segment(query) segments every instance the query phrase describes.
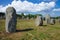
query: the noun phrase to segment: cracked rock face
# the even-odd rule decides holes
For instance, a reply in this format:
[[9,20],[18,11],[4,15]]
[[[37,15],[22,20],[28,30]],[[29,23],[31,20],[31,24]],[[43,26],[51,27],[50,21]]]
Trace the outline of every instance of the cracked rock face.
[[17,20],[15,19],[17,19],[16,14],[16,10],[12,7],[8,7],[6,10],[6,32],[10,33],[11,32],[15,32],[16,30],[16,24]]

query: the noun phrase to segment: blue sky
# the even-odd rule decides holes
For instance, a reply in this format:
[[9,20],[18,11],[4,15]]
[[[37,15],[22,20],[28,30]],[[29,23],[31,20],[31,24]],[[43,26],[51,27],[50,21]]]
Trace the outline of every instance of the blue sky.
[[[3,11],[1,12],[5,12],[7,7],[12,6],[17,10],[17,13],[24,12],[25,14],[29,13],[34,14],[40,14],[38,13],[45,15],[47,13],[48,13],[52,16],[60,16],[60,0],[15,0],[17,1],[13,0],[0,0],[0,8],[1,8],[0,12]],[[15,6],[15,4],[16,4],[16,5]],[[18,4],[19,4],[19,5],[18,6]],[[26,5],[28,6],[25,6]],[[24,6],[24,7],[23,8],[23,6]],[[42,6],[42,7],[41,8],[41,6]],[[44,7],[45,7],[45,8],[44,9]],[[4,8],[4,9],[3,10],[3,8]],[[21,10],[21,11],[20,12],[20,10]]]

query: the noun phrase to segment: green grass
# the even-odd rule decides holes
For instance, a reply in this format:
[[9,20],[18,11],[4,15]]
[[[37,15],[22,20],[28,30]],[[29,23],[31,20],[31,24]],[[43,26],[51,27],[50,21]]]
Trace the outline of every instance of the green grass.
[[[11,33],[9,34],[5,32],[5,20],[1,19],[3,20],[0,20],[0,40],[60,40],[60,25],[57,21],[55,25],[50,25],[44,26],[35,26],[34,21],[35,20],[25,20],[17,19],[17,24],[16,29],[18,30],[31,29],[32,28],[34,30],[28,30],[27,32],[27,30],[14,33]],[[45,21],[44,24],[45,25]]]

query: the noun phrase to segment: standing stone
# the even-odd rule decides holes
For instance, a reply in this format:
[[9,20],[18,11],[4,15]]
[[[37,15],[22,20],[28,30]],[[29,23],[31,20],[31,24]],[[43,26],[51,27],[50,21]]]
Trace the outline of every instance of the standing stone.
[[60,22],[60,17],[58,20],[59,24]]
[[22,16],[22,19],[24,19],[24,16]]
[[51,19],[50,24],[54,25],[55,23],[55,19]]
[[36,21],[35,19],[36,26],[42,26],[43,25],[43,21],[42,16],[37,16]]
[[31,20],[35,19],[33,18],[32,16]]
[[0,20],[1,19],[4,17],[0,16]]
[[25,18],[28,20],[29,20],[29,17]]
[[48,14],[46,14],[46,18],[45,16],[46,22],[48,24],[50,24],[50,15]]
[[9,33],[17,31],[16,30],[16,24],[17,20],[15,19],[17,19],[16,14],[16,10],[12,7],[8,7],[6,10],[6,32]]

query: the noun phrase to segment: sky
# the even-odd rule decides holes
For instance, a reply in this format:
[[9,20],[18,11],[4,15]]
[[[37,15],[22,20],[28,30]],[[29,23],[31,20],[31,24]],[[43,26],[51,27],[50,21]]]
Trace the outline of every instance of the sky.
[[0,0],[0,12],[5,12],[6,14],[6,9],[9,7],[14,7],[16,10],[17,14],[19,14],[23,12],[25,14],[42,14],[44,17],[46,14],[50,14],[52,16],[60,16],[60,0]]

